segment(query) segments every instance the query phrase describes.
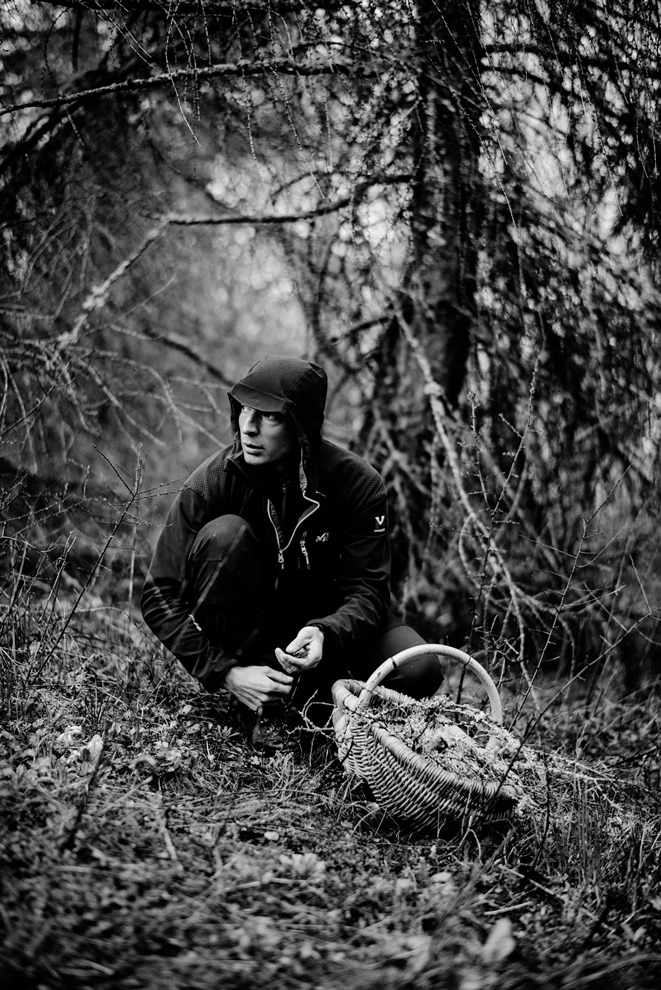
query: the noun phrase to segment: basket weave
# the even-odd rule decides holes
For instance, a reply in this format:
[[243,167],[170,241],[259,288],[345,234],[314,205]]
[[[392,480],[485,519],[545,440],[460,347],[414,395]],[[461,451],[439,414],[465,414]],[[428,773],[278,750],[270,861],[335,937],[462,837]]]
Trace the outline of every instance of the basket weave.
[[[415,830],[439,829],[456,822],[485,823],[508,819],[521,795],[511,784],[479,770],[480,766],[488,766],[498,747],[498,728],[502,722],[502,708],[495,684],[481,665],[461,651],[437,644],[425,644],[401,652],[381,665],[365,684],[351,680],[336,681],[332,689],[334,705],[333,721],[340,759],[349,775],[368,784],[376,802],[402,826]],[[402,722],[430,714],[426,704],[380,685],[389,674],[420,656],[432,654],[458,662],[476,675],[486,690],[491,710],[489,717],[466,706],[453,707],[477,715],[490,736],[480,752],[472,746],[481,759],[476,763],[467,759],[461,772],[457,772],[457,752],[451,745],[443,752],[428,753],[417,751],[402,739]]]

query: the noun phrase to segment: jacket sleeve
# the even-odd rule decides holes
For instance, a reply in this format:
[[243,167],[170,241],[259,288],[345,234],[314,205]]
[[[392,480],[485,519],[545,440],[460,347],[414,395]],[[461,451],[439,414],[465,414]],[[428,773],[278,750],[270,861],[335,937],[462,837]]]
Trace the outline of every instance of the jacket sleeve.
[[189,553],[198,532],[209,519],[209,507],[207,501],[188,481],[172,505],[159,538],[145,582],[141,599],[142,614],[148,626],[161,642],[206,689],[212,692],[220,688],[225,672],[237,662],[224,651],[211,643],[195,616],[195,604],[186,580],[186,565]]
[[310,619],[307,624],[318,626],[325,634],[325,648],[342,649],[359,644],[375,634],[387,616],[390,606],[390,581],[391,557],[388,530],[387,500],[383,480],[373,471],[367,481],[362,477],[358,485],[348,487],[348,505],[338,536],[339,546],[337,580],[341,603],[334,613]]

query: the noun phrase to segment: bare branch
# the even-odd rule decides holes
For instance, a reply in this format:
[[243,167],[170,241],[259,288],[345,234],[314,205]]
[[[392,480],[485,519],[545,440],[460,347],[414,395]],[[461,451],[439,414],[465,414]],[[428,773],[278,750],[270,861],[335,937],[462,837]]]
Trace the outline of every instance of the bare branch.
[[[278,225],[321,217],[357,204],[372,187],[403,183],[411,178],[406,174],[398,174],[390,176],[380,176],[357,184],[351,194],[311,210],[287,214],[226,214],[218,216],[170,215],[159,219],[155,226],[149,230],[135,249],[117,265],[106,279],[92,287],[82,304],[80,314],[71,328],[53,339],[54,350],[52,360],[62,352],[78,342],[88,324],[91,315],[106,303],[113,285],[133,266],[150,246],[158,240],[170,226],[190,227],[195,226],[236,225]],[[180,343],[171,341],[170,345],[182,349]]]
[[[547,48],[539,45],[522,43],[497,43],[483,46],[485,56],[506,54],[520,56],[532,56],[546,63],[554,63],[575,68],[595,68],[612,77],[616,72],[636,75],[655,80],[661,79],[661,66],[655,61],[626,61],[617,59],[607,53],[603,56],[589,56],[582,53],[578,57],[575,52],[562,50],[556,46]],[[530,66],[522,64],[519,71],[529,76]],[[502,66],[488,64],[490,69],[498,72],[502,71]],[[507,73],[516,73],[516,66],[506,66]]]
[[367,191],[375,187],[408,183],[411,179],[410,173],[398,173],[391,175],[379,175],[355,185],[351,194],[310,210],[285,214],[226,214],[217,216],[201,215],[170,214],[164,222],[177,226],[222,225],[250,224],[259,225],[274,225],[313,219],[337,212],[361,201]]
[[201,354],[197,349],[192,346],[189,339],[173,334],[167,334],[147,328],[143,328],[143,335],[149,339],[155,341],[183,354],[188,358],[227,388],[231,387],[232,383],[219,369]]
[[0,110],[0,116],[36,108],[54,108],[117,94],[137,92],[161,87],[184,80],[194,79],[196,83],[212,78],[242,76],[285,75],[310,77],[319,76],[348,76],[352,78],[371,79],[378,78],[379,72],[351,62],[343,63],[338,61],[317,65],[296,63],[293,59],[265,62],[243,59],[236,62],[219,64],[201,68],[184,68],[153,76],[129,79],[52,98],[30,100],[9,105]]
[[[103,14],[108,12],[127,16],[138,13],[159,12],[170,18],[194,15],[199,17],[210,16],[235,16],[240,12],[261,13],[280,16],[307,11],[310,7],[309,0],[285,0],[279,3],[274,0],[177,0],[176,4],[168,0],[133,0],[124,4],[119,0],[42,0],[42,5],[88,10],[93,13]],[[337,7],[337,0],[316,0],[315,7],[322,9],[333,9]],[[359,0],[343,0],[342,7],[354,9],[361,6]]]

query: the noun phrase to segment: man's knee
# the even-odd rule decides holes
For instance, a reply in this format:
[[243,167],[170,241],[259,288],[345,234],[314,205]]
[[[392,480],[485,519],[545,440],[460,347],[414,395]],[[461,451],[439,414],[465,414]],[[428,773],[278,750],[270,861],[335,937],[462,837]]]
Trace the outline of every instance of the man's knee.
[[[392,688],[417,699],[433,696],[444,679],[438,655],[431,653],[420,653],[396,670],[383,682],[386,687]],[[390,629],[385,638],[389,647],[388,655],[393,656],[411,647],[424,648],[425,642],[422,637],[410,627],[403,625]]]
[[224,514],[213,519],[200,529],[190,550],[189,559],[196,561],[204,558],[217,560],[238,549],[256,543],[253,531],[248,523],[240,516],[232,514]]
[[[423,653],[409,661],[384,682],[385,686],[391,687],[417,699],[433,696],[441,685],[443,678],[439,657],[433,653]],[[385,633],[382,645],[387,647],[388,657],[413,647],[423,647],[426,641],[411,627],[405,624],[391,619],[390,626]]]
[[433,696],[444,681],[438,655],[430,653],[417,656],[383,681],[385,687],[392,688],[417,699]]
[[[385,680],[383,685],[415,698],[431,697],[441,685],[443,678],[439,657],[433,653],[422,653],[394,672]],[[373,669],[386,660],[407,649],[414,647],[424,647],[425,641],[413,628],[400,621],[393,615],[386,622],[385,627],[370,651],[370,658]]]
[[226,514],[213,519],[199,531],[189,553],[187,564],[198,604],[227,604],[261,592],[263,582],[262,563],[256,538],[249,524],[239,515]]

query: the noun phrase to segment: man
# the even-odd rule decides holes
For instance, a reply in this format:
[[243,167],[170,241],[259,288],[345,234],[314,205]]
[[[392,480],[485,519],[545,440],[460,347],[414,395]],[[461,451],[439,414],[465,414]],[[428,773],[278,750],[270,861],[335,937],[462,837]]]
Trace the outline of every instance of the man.
[[[328,379],[321,367],[297,358],[270,356],[257,363],[229,392],[234,443],[212,456],[193,472],[174,501],[156,548],[142,596],[143,617],[157,637],[209,691],[225,690],[236,699],[254,744],[269,745],[265,719],[256,717],[287,702],[301,708],[312,698],[328,702],[333,681],[346,675],[364,679],[388,656],[424,641],[390,611],[390,556],[386,491],[381,477],[363,458],[321,438]],[[388,685],[417,697],[433,694],[442,680],[436,657],[427,654],[390,678]]]

